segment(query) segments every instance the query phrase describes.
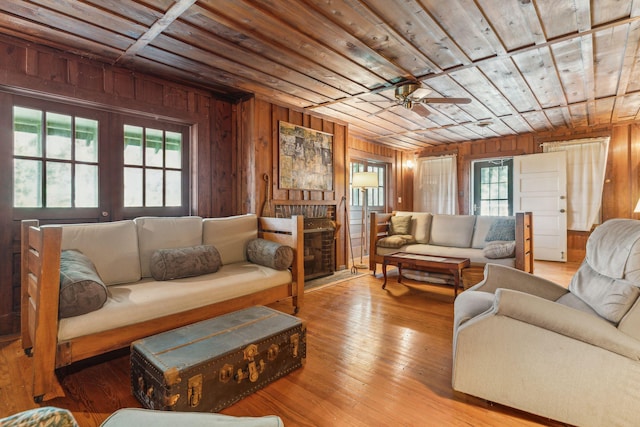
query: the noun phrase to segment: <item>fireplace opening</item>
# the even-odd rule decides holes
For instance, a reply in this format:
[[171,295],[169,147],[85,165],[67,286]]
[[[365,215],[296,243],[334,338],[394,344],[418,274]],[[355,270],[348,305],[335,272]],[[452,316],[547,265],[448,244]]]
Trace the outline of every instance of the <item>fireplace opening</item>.
[[333,217],[335,211],[334,206],[320,205],[281,205],[276,207],[276,216],[286,217],[290,217],[294,215],[304,215],[304,267],[305,271],[304,275],[305,281],[330,275],[334,273],[335,269],[335,235],[336,227]]

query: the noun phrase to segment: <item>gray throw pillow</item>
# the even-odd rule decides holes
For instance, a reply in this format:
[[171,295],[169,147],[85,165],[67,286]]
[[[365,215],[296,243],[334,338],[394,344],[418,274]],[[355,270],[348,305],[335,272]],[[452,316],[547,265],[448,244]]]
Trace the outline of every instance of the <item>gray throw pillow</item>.
[[378,240],[376,244],[378,247],[389,248],[394,248],[396,249],[409,244],[413,244],[417,243],[415,238],[410,234],[408,235],[394,235],[385,237]]
[[493,259],[510,258],[515,257],[516,241],[493,241],[488,243],[483,250],[483,254],[485,258]]
[[272,268],[278,270],[285,270],[289,268],[293,261],[293,249],[289,246],[264,239],[259,238],[250,240],[247,246],[247,258],[250,262]]
[[76,316],[88,313],[97,310],[103,306],[107,299],[107,289],[97,272],[93,263],[87,256],[76,250],[66,250],[61,252],[60,266],[59,318],[64,318]]
[[216,272],[222,264],[220,255],[217,249],[211,245],[199,245],[188,247],[157,250],[152,254],[150,268],[152,277],[156,280],[160,281],[191,277]]
[[492,224],[484,240],[488,242],[493,241],[515,241],[515,218],[497,218]]
[[397,216],[395,215],[390,218],[389,233],[390,236],[395,235],[411,235],[411,221],[412,217],[410,215],[402,216]]

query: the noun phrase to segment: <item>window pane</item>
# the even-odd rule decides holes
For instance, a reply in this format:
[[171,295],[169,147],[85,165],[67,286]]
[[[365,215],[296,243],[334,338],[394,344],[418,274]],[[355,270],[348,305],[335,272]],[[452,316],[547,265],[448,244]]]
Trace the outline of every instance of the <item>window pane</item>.
[[76,118],[75,141],[76,146],[75,161],[94,162],[98,162],[98,122],[95,120],[80,118]]
[[145,153],[146,157],[145,164],[147,166],[163,167],[163,134],[162,130],[153,129],[147,128],[146,131],[145,148],[146,146]]
[[180,169],[182,164],[182,134],[174,132],[165,132],[166,143],[165,147],[166,151],[166,167]]
[[24,208],[31,207],[42,207],[41,203],[42,199],[42,161],[30,160],[14,159],[14,207]]
[[142,165],[142,127],[126,125],[124,127],[124,165]]
[[38,157],[42,156],[42,111],[18,107],[14,107],[14,155],[21,156],[27,156]]
[[181,197],[181,177],[182,175],[180,171],[170,171],[166,171],[166,206],[181,206],[182,202]]
[[98,167],[95,165],[84,165],[80,164],[76,166],[75,175],[75,187],[76,191],[75,198],[75,207],[98,207]]
[[142,169],[138,168],[130,168],[124,167],[124,207],[139,207],[143,206],[143,202]]
[[46,139],[46,157],[54,159],[63,159],[68,160],[72,158],[72,150],[71,139],[72,135],[71,130],[71,116],[63,115],[52,113],[46,113],[47,128]]
[[71,181],[71,164],[67,163],[53,162],[48,162],[46,166],[46,207],[71,207],[71,196],[72,192]]
[[149,169],[145,169],[145,176],[146,180],[145,185],[145,206],[151,207],[154,206],[163,206],[163,173],[161,170]]

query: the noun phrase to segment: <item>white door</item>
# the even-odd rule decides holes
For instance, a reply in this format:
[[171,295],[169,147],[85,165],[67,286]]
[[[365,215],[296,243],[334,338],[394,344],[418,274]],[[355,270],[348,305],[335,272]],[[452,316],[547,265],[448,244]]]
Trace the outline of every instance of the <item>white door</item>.
[[529,211],[533,213],[533,246],[535,259],[567,262],[567,245],[566,152],[551,152],[548,153],[518,156],[514,156],[514,187],[514,212],[523,211]]

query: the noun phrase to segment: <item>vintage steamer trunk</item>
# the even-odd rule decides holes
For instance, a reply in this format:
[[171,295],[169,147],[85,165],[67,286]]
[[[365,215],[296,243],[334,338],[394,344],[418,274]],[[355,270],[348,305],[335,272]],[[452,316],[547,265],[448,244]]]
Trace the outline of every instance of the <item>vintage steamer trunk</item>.
[[256,306],[159,334],[133,342],[131,346],[131,379],[133,393],[145,408],[174,411],[217,412],[303,365],[306,357],[306,326],[299,318],[262,306]]

